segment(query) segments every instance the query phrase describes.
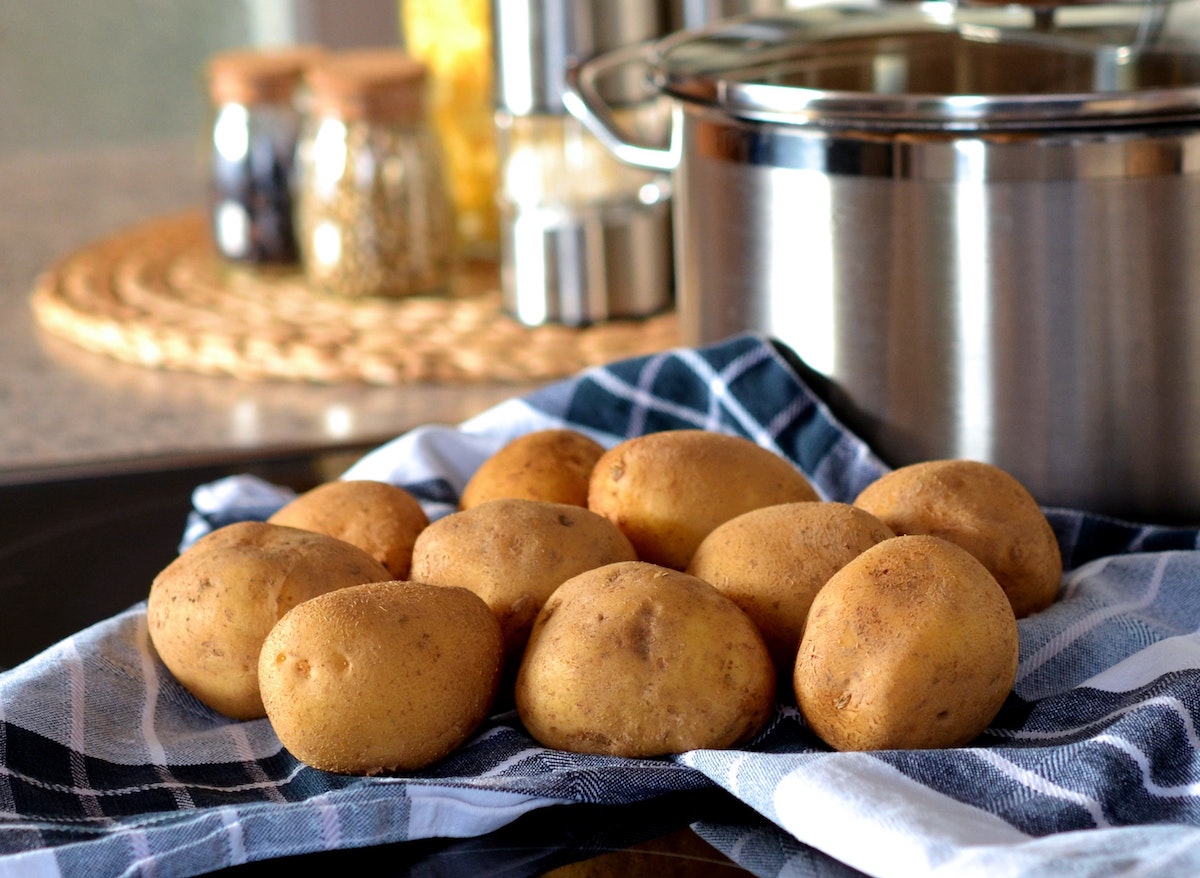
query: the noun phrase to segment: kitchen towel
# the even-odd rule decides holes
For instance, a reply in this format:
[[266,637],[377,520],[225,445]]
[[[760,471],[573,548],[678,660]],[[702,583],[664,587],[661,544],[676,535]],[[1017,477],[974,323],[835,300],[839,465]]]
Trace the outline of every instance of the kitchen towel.
[[[753,874],[765,876],[1043,876],[1050,863],[1059,877],[1200,874],[1200,558],[1195,528],[1142,525],[1059,509],[1048,509],[1066,564],[1061,596],[1052,607],[1020,622],[1021,658],[1014,692],[989,730],[968,746],[949,750],[833,753],[806,729],[793,703],[781,702],[767,730],[744,750],[687,752],[668,759],[632,760],[570,754],[537,746],[512,712],[493,715],[460,752],[412,776],[364,778],[335,776],[303,766],[281,748],[267,721],[233,722],[203,707],[174,681],[149,646],[143,602],[60,643],[0,677],[0,876],[193,876],[240,863],[413,839],[479,837],[547,805],[640,804],[662,797],[725,791],[759,820],[696,825],[697,831]],[[597,367],[496,407],[460,425],[423,425],[368,453],[343,475],[400,483],[420,498],[432,518],[448,513],[474,467],[509,440],[531,430],[565,425],[609,444],[650,431],[699,427],[748,437],[794,461],[827,499],[847,501],[887,468],[812,392],[789,354],[767,338],[746,334],[704,348],[683,348]],[[181,549],[214,527],[238,520],[263,518],[293,495],[283,488],[240,476],[197,487],[190,519],[181,523]]]

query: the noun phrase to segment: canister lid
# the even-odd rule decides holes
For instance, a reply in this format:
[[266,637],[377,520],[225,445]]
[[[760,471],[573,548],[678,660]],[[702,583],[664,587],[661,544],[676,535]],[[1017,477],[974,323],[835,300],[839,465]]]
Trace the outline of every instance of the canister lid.
[[968,6],[950,2],[820,5],[763,16],[744,17],[667,37],[656,45],[650,61],[658,89],[685,102],[711,105],[741,118],[791,124],[920,129],[1033,128],[1132,124],[1200,117],[1200,3],[1195,0],[1155,0],[1149,3],[1084,3],[1062,7]]
[[238,103],[247,104],[286,101],[291,98],[307,67],[323,54],[323,50],[314,44],[276,48],[247,48],[225,51],[211,57],[205,67],[210,95],[217,103]]
[[[670,32],[669,8],[665,0],[491,0],[493,55],[496,105],[517,115],[545,114],[567,115],[562,102],[567,67],[572,62],[618,48],[659,38]],[[609,101],[617,104],[645,99],[644,76],[619,74],[604,82],[601,89]]]
[[426,65],[399,49],[378,48],[351,50],[328,54],[308,69],[305,80],[308,85],[312,112],[331,114],[347,120],[365,120],[379,122],[407,122],[420,118],[425,112]]

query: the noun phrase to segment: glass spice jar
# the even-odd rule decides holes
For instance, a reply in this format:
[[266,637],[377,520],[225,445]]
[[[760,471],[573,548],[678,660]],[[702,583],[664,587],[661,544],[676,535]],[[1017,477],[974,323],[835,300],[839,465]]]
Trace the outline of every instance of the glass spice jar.
[[314,287],[345,297],[392,296],[442,292],[448,284],[456,252],[455,218],[438,140],[428,120],[425,95],[427,68],[400,49],[360,49],[331,54],[307,72],[310,111],[303,125],[297,155],[296,206],[300,256],[306,277]]
[[294,264],[298,258],[293,223],[292,177],[302,115],[297,95],[304,71],[323,51],[317,46],[298,46],[289,48],[232,50],[212,56],[205,69],[212,115],[207,153],[210,227],[217,250],[224,257],[237,262]]

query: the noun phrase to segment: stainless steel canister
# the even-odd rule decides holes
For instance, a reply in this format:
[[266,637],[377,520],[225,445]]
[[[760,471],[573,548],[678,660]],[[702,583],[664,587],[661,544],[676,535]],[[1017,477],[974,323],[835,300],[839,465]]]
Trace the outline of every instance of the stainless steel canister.
[[[1195,43],[1197,3],[1062,6],[1052,13],[1016,6],[976,8],[937,3],[872,6],[826,5],[782,15],[749,17],[594,59],[573,70],[567,104],[625,162],[673,171],[678,305],[687,342],[700,343],[748,330],[772,334],[797,352],[836,412],[894,466],[943,456],[988,460],[1013,472],[1041,502],[1148,520],[1200,519],[1200,54]],[[591,84],[607,67],[648,67],[654,85],[674,102],[670,144],[645,143],[623,131]]]

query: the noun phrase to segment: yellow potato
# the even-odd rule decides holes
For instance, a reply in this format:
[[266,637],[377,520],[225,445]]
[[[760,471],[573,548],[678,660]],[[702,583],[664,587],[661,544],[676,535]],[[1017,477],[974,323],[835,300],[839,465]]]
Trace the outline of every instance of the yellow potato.
[[283,613],[312,597],[351,585],[389,579],[388,570],[360,548],[327,535],[263,522],[241,522],[217,529],[194,543],[158,574],[152,583],[147,604],[147,621],[150,639],[165,665],[186,689],[211,708],[234,719],[253,719],[265,716],[258,683],[258,654],[265,637]]
[[578,573],[610,563],[637,559],[633,547],[616,526],[603,517],[576,505],[515,498],[493,500],[446,516],[432,523],[417,539],[413,552],[412,579],[433,584],[460,586],[477,593],[494,612],[504,633],[506,652],[514,664],[520,656],[537,613],[551,593],[565,581]]
[[402,487],[374,480],[339,480],[319,485],[293,499],[269,517],[268,522],[327,534],[362,548],[387,568],[391,578],[403,579],[408,577],[413,542],[429,521],[418,500]]
[[686,571],[709,582],[734,602],[759,626],[769,647],[781,680],[789,680],[795,663],[801,633],[814,596],[834,573],[867,548],[896,535],[867,511],[838,502],[804,501],[758,508],[742,514],[718,526],[701,542]]
[[870,547],[832,576],[812,602],[794,670],[793,683],[799,709],[813,731],[835,750],[923,749],[962,746],[978,736],[995,717],[1014,685],[1019,649],[1017,624],[1011,606],[995,578],[969,552],[936,536],[899,536]]
[[638,561],[606,565],[571,578],[553,592],[536,619],[518,674],[514,696],[519,716],[532,736],[546,746],[568,751],[632,757],[655,757],[697,748],[725,748],[747,743],[765,726],[775,707],[776,673],[761,634],[746,615],[708,583],[681,572]]
[[700,430],[677,430],[646,434],[625,440],[604,453],[594,467],[589,486],[588,507],[613,521],[629,537],[641,560],[680,570],[684,570],[697,546],[716,526],[744,512],[764,506],[820,499],[806,477],[791,462],[746,438]]
[[377,582],[346,588],[314,598],[283,615],[264,641],[258,667],[266,713],[283,746],[303,763],[331,772],[360,775],[421,769],[460,748],[486,718],[496,693],[503,656],[499,625],[482,600],[468,590],[408,582]]
[[468,509],[493,499],[521,498],[586,506],[589,478],[595,462],[605,450],[602,445],[581,433],[568,429],[547,429],[529,433],[514,439],[490,457],[476,470],[463,489],[459,504],[461,509]]
[[1015,477],[993,464],[968,460],[938,460],[914,464],[894,470],[867,486],[853,502],[891,527],[896,534],[932,534],[951,541],[974,555],[995,577],[1008,596],[1018,619],[1046,608],[1056,600],[1063,572],[1061,553],[1053,529],[1033,497]]

